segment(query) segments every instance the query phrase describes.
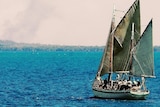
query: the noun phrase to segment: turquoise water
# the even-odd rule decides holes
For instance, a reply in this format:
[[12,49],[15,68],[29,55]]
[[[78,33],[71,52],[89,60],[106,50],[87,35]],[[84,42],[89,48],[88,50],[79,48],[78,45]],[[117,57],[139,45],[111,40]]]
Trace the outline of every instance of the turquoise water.
[[146,100],[142,100],[136,101],[132,100],[126,101],[128,100],[112,100],[98,99],[92,98],[93,96],[91,86],[96,74],[99,63],[101,58],[102,52],[95,52],[77,51],[71,52],[63,51],[59,52],[55,51],[0,51],[0,106],[41,106],[64,107],[98,107],[111,106],[109,107],[126,106],[134,107],[138,106],[151,107],[155,107],[160,106],[160,74],[157,73],[160,71],[160,52],[155,52],[155,68],[156,78],[152,79],[147,79],[147,85],[151,92],[151,93]]

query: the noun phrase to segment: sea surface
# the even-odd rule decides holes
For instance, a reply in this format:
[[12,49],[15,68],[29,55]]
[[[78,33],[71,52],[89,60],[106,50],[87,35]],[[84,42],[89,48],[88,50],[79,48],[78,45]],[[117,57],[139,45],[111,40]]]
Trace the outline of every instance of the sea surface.
[[156,78],[148,79],[146,80],[147,86],[151,93],[146,100],[117,100],[99,99],[93,98],[92,88],[91,87],[97,71],[102,54],[102,51],[42,51],[28,51],[0,51],[0,106],[11,107],[22,107],[35,106],[39,107],[40,106],[45,107],[43,106],[52,107],[127,107],[125,106],[134,107],[140,106],[147,107],[160,107],[160,72],[159,74],[160,68],[160,52],[155,52],[154,55],[155,63],[154,61],[155,68],[155,72]]

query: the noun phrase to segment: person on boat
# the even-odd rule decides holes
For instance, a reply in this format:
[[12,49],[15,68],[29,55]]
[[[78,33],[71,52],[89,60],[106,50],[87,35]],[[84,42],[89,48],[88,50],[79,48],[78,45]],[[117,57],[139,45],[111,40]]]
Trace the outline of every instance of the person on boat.
[[127,90],[131,88],[132,86],[132,82],[130,81],[125,80],[123,81],[119,81],[118,84],[118,88],[116,89],[123,90]]
[[104,84],[102,79],[100,79],[102,78],[98,76],[97,78],[99,86],[100,87],[104,86],[102,85]]
[[141,89],[141,86],[139,81],[133,81],[134,83],[133,88],[132,86],[131,90],[136,91]]
[[119,89],[120,90],[127,90],[131,88],[129,85],[121,85]]
[[132,85],[132,81],[128,80],[130,81],[127,81],[127,84],[131,89]]
[[106,79],[104,80],[103,89],[106,88],[107,88],[108,81]]

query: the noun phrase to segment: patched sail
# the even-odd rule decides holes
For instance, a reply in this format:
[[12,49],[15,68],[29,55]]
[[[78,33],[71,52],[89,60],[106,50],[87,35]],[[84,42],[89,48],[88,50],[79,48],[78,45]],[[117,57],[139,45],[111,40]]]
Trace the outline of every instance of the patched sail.
[[154,66],[153,61],[154,63],[153,55],[152,34],[152,19],[146,28],[142,36],[138,42],[133,52],[133,61],[132,70],[132,74],[136,76],[141,76],[150,77],[154,76]]
[[140,36],[140,5],[139,0],[136,0],[125,15],[120,22],[116,28],[115,32],[113,32],[115,37],[114,46],[114,54],[113,59],[114,57],[113,66],[113,71],[125,71],[130,70],[130,66],[128,66],[130,56],[131,46],[131,33],[132,23],[134,23],[135,27],[135,33],[134,38],[137,42]]

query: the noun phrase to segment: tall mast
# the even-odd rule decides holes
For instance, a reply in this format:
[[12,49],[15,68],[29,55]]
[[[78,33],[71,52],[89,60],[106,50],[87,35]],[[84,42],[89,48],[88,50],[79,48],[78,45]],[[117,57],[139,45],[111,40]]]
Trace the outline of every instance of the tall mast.
[[[128,61],[127,68],[129,65],[130,72],[132,69],[132,61],[133,57],[134,45],[135,44],[134,39],[134,33],[135,25],[136,24],[132,23],[132,27],[131,36],[131,49],[129,63]],[[129,81],[131,78],[131,76],[129,76]]]
[[131,49],[133,49],[134,45],[134,23],[132,23],[132,37],[131,35],[132,44]]
[[[131,46],[130,59],[128,65],[129,63],[130,71],[132,68],[132,61],[133,57],[134,45],[135,44],[134,39],[134,35],[135,25],[136,24],[132,23],[132,28],[131,35],[132,33],[131,38]],[[128,66],[127,65],[127,67],[128,67]]]
[[[111,57],[110,62],[110,70],[109,77],[108,78],[110,82],[112,79],[113,65],[113,53],[114,39],[114,33],[111,33],[111,40],[112,38],[111,46],[111,50],[110,54],[111,52],[110,56],[111,55],[110,59]],[[113,9],[112,22],[112,28],[114,28],[113,25],[114,27],[115,21],[115,6],[114,4]]]

